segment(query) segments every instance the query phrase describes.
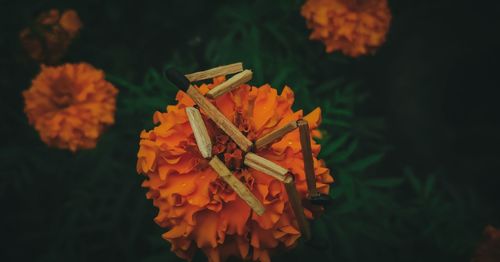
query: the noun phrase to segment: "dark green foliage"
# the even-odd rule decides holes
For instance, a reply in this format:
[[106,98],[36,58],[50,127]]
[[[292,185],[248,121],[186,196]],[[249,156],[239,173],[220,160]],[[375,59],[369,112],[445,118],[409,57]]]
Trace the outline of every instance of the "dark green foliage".
[[[20,92],[29,86],[29,81],[37,72],[36,66],[20,58],[22,53],[15,41],[7,43],[1,38],[0,45],[12,47],[15,55],[1,64],[12,63],[16,65],[10,80],[2,79],[10,89],[0,105],[6,126],[2,128],[4,144],[0,149],[2,168],[0,187],[4,244],[0,253],[1,261],[179,261],[161,236],[164,231],[152,222],[156,212],[140,185],[144,178],[136,173],[135,166],[140,130],[153,128],[152,115],[173,102],[178,90],[162,77],[163,69],[173,66],[185,73],[238,61],[254,71],[253,86],[268,83],[280,90],[287,84],[295,91],[296,101],[294,107],[308,113],[319,105],[323,113],[321,158],[326,161],[336,181],[329,192],[334,201],[321,218],[312,223],[313,239],[288,252],[276,256],[275,261],[467,261],[484,225],[492,220],[491,206],[483,206],[476,190],[453,184],[446,170],[433,173],[413,172],[411,168],[386,170],[380,167],[393,148],[387,143],[386,124],[383,116],[366,112],[363,107],[370,99],[371,84],[355,73],[358,61],[335,54],[325,54],[322,44],[308,41],[308,31],[299,13],[302,1],[223,1],[216,5],[193,1],[102,3],[96,0],[72,5],[61,0],[55,7],[74,7],[81,15],[86,28],[68,56],[68,61],[87,61],[107,72],[107,79],[119,88],[116,122],[101,138],[96,149],[73,153],[45,147],[23,114]],[[36,8],[46,9],[54,6],[31,6],[19,10],[25,19],[7,37],[15,40],[17,32],[31,17],[24,13]],[[198,252],[194,261],[205,261],[205,257]],[[120,24],[117,29],[108,23]]]

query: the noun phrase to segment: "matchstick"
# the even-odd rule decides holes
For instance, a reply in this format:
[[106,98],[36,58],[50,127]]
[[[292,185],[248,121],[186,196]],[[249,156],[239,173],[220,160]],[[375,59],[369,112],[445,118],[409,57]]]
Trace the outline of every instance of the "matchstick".
[[316,180],[314,171],[312,150],[310,140],[310,132],[308,122],[300,118],[297,122],[300,134],[300,140],[303,158],[304,164],[304,168],[306,179],[308,189],[309,197],[313,197],[319,195],[319,192],[316,187]]
[[206,93],[206,97],[213,99],[214,99],[228,92],[229,92],[243,84],[247,82],[251,79],[253,74],[251,70],[245,70],[228,79],[224,82],[218,85]]
[[243,183],[231,173],[231,172],[220,159],[215,155],[209,163],[210,166],[218,173],[219,177],[225,181],[238,195],[241,198],[260,216],[264,213],[265,209],[263,205]]
[[249,152],[244,156],[244,164],[249,167],[253,168],[275,178],[282,182],[284,182],[286,178],[286,174],[290,171],[278,165],[273,162],[268,160],[253,153]]
[[235,63],[227,65],[217,67],[207,70],[193,73],[185,75],[185,76],[190,82],[194,82],[202,80],[209,79],[219,76],[237,73],[242,71],[243,70],[243,66],[241,62],[237,62],[239,63]]
[[297,221],[299,229],[306,240],[309,240],[311,237],[311,233],[309,225],[304,213],[304,209],[302,205],[301,199],[297,191],[293,178],[290,176],[288,176],[284,183],[287,193],[290,205]]
[[206,127],[203,120],[200,111],[193,107],[187,107],[185,110],[192,129],[194,134],[195,139],[202,156],[207,159],[211,158],[212,154],[212,143]]
[[316,185],[316,179],[314,171],[312,150],[310,140],[310,132],[308,122],[302,119],[297,121],[297,125],[299,129],[300,137],[301,148],[303,157],[304,165],[304,169],[306,177],[306,181],[308,189],[308,197],[311,203],[315,204],[324,205],[329,204],[331,200],[329,196],[322,194],[317,190]]
[[267,145],[276,140],[279,139],[284,136],[288,133],[296,129],[297,127],[297,123],[296,121],[292,121],[278,129],[275,130],[256,140],[255,145],[256,150],[262,149],[263,148]]
[[190,97],[204,112],[207,116],[213,120],[216,125],[220,128],[239,146],[242,151],[247,152],[251,149],[253,145],[252,142],[241,133],[236,126],[235,126],[206,98],[200,93],[196,87],[192,86],[187,78],[174,69],[170,69],[165,72],[165,76],[175,85],[180,89],[186,92]]

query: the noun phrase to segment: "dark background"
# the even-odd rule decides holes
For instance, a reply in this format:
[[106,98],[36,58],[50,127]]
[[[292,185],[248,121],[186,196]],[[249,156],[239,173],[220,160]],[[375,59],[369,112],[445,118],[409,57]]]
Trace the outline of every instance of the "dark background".
[[[347,82],[361,82],[356,95],[370,95],[353,109],[352,122],[371,119],[379,124],[365,128],[376,132],[377,136],[360,135],[362,147],[345,163],[328,162],[334,173],[338,173],[336,189],[348,183],[349,163],[364,154],[384,151],[384,157],[356,173],[356,186],[364,184],[364,177],[391,179],[404,178],[405,182],[386,183],[359,205],[328,213],[315,227],[317,240],[302,244],[288,256],[276,257],[293,261],[309,258],[343,261],[363,261],[367,258],[378,261],[469,261],[484,226],[488,224],[500,227],[500,137],[500,123],[498,71],[500,67],[500,5],[495,1],[388,1],[394,18],[386,42],[375,55],[354,59],[324,52],[322,43],[307,41],[309,32],[299,12],[301,1],[136,1],[0,1],[0,75],[2,126],[0,195],[2,236],[0,255],[1,261],[119,261],[177,261],[159,235],[165,231],[153,223],[155,211],[139,186],[143,178],[134,172],[139,130],[151,127],[152,112],[165,107],[134,97],[133,89],[148,85],[152,70],[171,64],[193,71],[240,60],[257,72],[256,83],[264,83],[283,70],[283,64],[303,71],[304,77],[289,75],[288,84],[300,90],[315,89],[321,82],[341,77]],[[85,26],[65,57],[66,62],[86,61],[105,71],[120,90],[116,124],[102,137],[96,149],[74,153],[45,147],[24,115],[21,92],[29,87],[31,79],[39,72],[39,65],[27,58],[19,43],[18,32],[31,22],[37,13],[52,8],[74,8],[79,14]],[[255,25],[256,30],[272,25],[284,34],[286,46],[261,30],[257,41],[252,33],[228,37],[235,24]],[[330,91],[313,101],[334,101]],[[336,195],[332,210],[348,201]],[[387,204],[370,204],[378,198]],[[276,58],[269,54],[272,50],[279,50]],[[360,200],[366,190],[359,186]],[[198,253],[195,260],[203,261],[204,257]],[[311,109],[306,102],[300,102],[303,107]],[[242,42],[244,49],[233,48]]]

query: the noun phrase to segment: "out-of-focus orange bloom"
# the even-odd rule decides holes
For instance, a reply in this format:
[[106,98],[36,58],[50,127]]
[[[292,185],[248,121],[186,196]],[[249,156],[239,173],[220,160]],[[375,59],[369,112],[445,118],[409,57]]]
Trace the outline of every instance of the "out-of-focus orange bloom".
[[322,41],[326,46],[326,52],[332,52],[338,50],[342,51],[345,55],[356,57],[369,53],[373,53],[380,45],[384,43],[391,19],[391,13],[388,7],[387,0],[309,0],[302,6],[301,13],[305,17],[308,28],[313,29],[309,39]]
[[[140,148],[138,154],[137,171],[148,176],[142,185],[148,189],[147,196],[160,211],[155,219],[160,226],[170,228],[162,237],[172,244],[171,249],[181,258],[190,259],[196,249],[202,249],[211,261],[221,261],[231,256],[258,261],[269,261],[271,252],[276,249],[293,247],[300,236],[299,230],[292,211],[288,203],[288,197],[283,184],[272,177],[258,171],[245,167],[242,163],[242,153],[231,139],[226,136],[213,122],[203,115],[213,142],[213,153],[223,159],[236,177],[242,181],[264,205],[267,211],[261,216],[256,215],[251,209],[215,172],[201,155],[184,109],[195,104],[184,92],[180,91],[176,97],[178,104],[166,106],[166,113],[156,112],[153,117],[156,127],[149,131],[143,131],[140,136]],[[277,90],[266,84],[260,87],[244,85],[214,100],[214,105],[246,135],[250,140],[254,140],[292,121],[302,118],[303,111],[294,112],[291,108],[294,101],[294,93],[289,87],[285,87],[279,96]],[[298,191],[304,199],[307,189],[300,143],[299,131],[295,130],[273,144],[255,153],[288,169],[294,174]],[[321,146],[311,140],[318,191],[327,194],[333,179],[322,161],[316,158]],[[309,122],[313,135],[318,133],[317,128],[321,120],[321,112],[318,108],[304,118]],[[204,84],[198,87],[203,94],[224,81],[224,77],[217,77],[212,84]],[[310,210],[305,209],[306,216],[312,220],[312,214]]]
[[42,140],[48,145],[73,151],[95,147],[98,138],[106,127],[114,123],[114,117],[117,89],[110,83],[105,80],[103,72],[86,63],[78,64],[65,64],[61,66],[53,67],[42,66],[40,74],[33,80],[31,88],[23,92],[25,103],[25,110],[29,121],[39,133]]
[[75,10],[68,10],[64,12],[63,12],[59,21],[59,25],[67,32],[73,37],[76,35],[82,26],[82,24],[78,15]]
[[500,230],[497,229],[490,225],[488,225],[484,230],[484,237],[476,249],[474,256],[471,261],[474,262],[496,262],[500,261]]
[[41,63],[54,64],[58,62],[63,57],[74,38],[77,36],[82,24],[78,15],[75,10],[67,10],[60,14],[59,10],[53,9],[50,11],[40,14],[36,20],[31,26],[24,29],[20,32],[20,39],[23,46],[30,56],[33,59]]

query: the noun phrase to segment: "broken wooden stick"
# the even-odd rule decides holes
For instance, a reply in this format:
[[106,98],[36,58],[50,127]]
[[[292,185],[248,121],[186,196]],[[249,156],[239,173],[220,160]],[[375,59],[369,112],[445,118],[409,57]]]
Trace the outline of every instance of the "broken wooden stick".
[[244,164],[249,167],[253,168],[275,178],[282,182],[284,182],[286,178],[286,174],[290,171],[278,165],[271,161],[250,152],[248,152],[244,158]]
[[310,140],[310,132],[308,122],[300,118],[297,122],[300,134],[300,140],[303,158],[304,164],[304,168],[308,190],[309,197],[313,197],[319,195],[319,192],[316,187],[316,180],[314,171],[312,150]]
[[288,133],[296,129],[297,127],[297,123],[296,121],[292,121],[287,124],[275,130],[256,140],[255,145],[255,149],[258,150],[263,148],[267,145],[276,140],[279,139],[284,136]]
[[187,107],[185,110],[195,138],[198,147],[203,158],[209,159],[212,155],[212,143],[206,127],[199,110],[193,107]]
[[243,66],[241,62],[237,62],[239,63],[235,63],[227,65],[216,67],[208,70],[202,71],[197,72],[185,75],[186,78],[191,82],[214,78],[215,77],[225,75],[237,73],[242,71],[243,70]]
[[180,89],[187,93],[192,100],[200,107],[209,118],[213,120],[216,125],[223,131],[239,146],[242,151],[247,152],[251,149],[253,145],[251,141],[240,132],[236,126],[230,121],[204,96],[200,93],[196,87],[192,86],[187,78],[183,75],[174,69],[169,69],[165,71],[165,76],[175,85]]
[[249,81],[252,77],[252,71],[250,70],[245,70],[228,79],[224,82],[218,85],[206,93],[206,97],[213,99],[214,99],[228,92],[229,92],[243,84]]
[[322,194],[317,190],[316,183],[316,178],[314,170],[313,158],[311,144],[310,139],[311,141],[309,126],[307,121],[301,119],[297,121],[297,125],[299,129],[300,137],[301,148],[303,157],[304,165],[304,169],[306,177],[306,181],[308,189],[308,197],[311,203],[315,204],[324,205],[329,204],[331,200],[329,196]]
[[292,177],[288,176],[284,183],[287,193],[290,205],[297,221],[299,229],[306,240],[309,240],[311,237],[311,233],[309,225],[304,213],[304,209],[301,200],[300,196],[296,189],[295,183]]
[[259,216],[263,214],[265,210],[264,206],[262,204],[253,194],[239,179],[235,177],[232,173],[220,159],[215,155],[209,163],[209,164],[215,171],[219,176],[222,179],[237,193],[239,197],[243,199]]

